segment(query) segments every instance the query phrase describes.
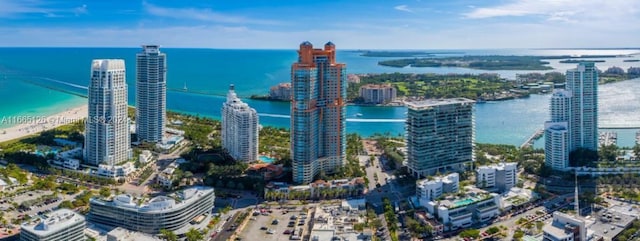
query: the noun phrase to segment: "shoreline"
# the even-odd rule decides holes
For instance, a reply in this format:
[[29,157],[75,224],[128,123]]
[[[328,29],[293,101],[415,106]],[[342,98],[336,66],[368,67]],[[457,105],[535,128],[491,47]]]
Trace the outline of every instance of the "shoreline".
[[64,111],[48,116],[28,115],[6,116],[0,116],[0,123],[7,124],[15,124],[9,127],[0,129],[0,143],[13,140],[40,133],[40,132],[50,130],[58,127],[64,125],[80,121],[84,121],[88,114],[88,104],[83,104],[83,105],[65,109]]

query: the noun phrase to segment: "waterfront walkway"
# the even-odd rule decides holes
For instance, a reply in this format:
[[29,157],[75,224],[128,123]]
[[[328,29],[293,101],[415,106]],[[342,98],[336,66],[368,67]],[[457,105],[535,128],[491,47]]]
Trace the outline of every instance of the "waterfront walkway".
[[532,147],[535,141],[542,137],[544,133],[544,129],[537,129],[535,133],[526,140],[520,147],[521,149],[524,148]]

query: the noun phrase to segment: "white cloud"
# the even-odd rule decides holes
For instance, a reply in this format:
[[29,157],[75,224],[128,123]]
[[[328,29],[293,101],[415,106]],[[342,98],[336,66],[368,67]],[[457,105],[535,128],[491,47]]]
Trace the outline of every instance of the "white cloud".
[[402,11],[406,12],[413,13],[413,10],[411,9],[406,5],[399,5],[394,7],[395,10]]
[[148,13],[155,16],[179,19],[189,19],[207,22],[242,24],[278,25],[282,22],[272,20],[248,18],[243,16],[238,16],[226,14],[214,11],[210,9],[182,8],[171,8],[158,6],[144,2],[143,3],[144,10]]
[[74,8],[74,14],[77,16],[85,14],[89,14],[88,13],[87,5],[85,4],[82,5],[78,7]]
[[634,0],[609,0],[604,2],[600,0],[581,0],[577,1],[573,0],[511,0],[510,2],[500,5],[489,7],[477,7],[469,12],[462,14],[467,18],[474,19],[478,19],[498,17],[513,17],[534,15],[535,16],[541,16],[548,20],[558,20],[567,22],[571,22],[578,18],[614,18],[621,15],[630,15],[637,14],[640,5],[640,1]]
[[595,34],[590,29],[566,28],[562,25],[497,23],[481,26],[469,25],[460,27],[425,31],[415,27],[403,27],[403,26],[380,28],[373,31],[366,26],[359,28],[347,26],[318,29],[269,31],[247,27],[216,25],[208,25],[163,27],[91,28],[24,28],[0,27],[0,35],[6,37],[0,39],[0,46],[11,46],[114,47],[129,47],[152,42],[168,47],[237,48],[293,49],[302,41],[308,40],[318,45],[332,40],[341,49],[461,49],[494,48],[527,48],[570,47],[574,48],[587,47],[620,47],[635,46],[640,28],[636,26],[624,26]]
[[7,0],[0,0],[0,17],[15,17],[21,14],[30,13],[46,13],[47,11],[46,9],[41,7],[37,2],[29,1]]
[[85,4],[75,8],[50,6],[53,4],[44,1],[36,0],[26,0],[22,1],[18,0],[0,0],[0,18],[18,18],[22,15],[29,14],[38,14],[45,17],[54,18],[83,15],[88,13],[87,5]]

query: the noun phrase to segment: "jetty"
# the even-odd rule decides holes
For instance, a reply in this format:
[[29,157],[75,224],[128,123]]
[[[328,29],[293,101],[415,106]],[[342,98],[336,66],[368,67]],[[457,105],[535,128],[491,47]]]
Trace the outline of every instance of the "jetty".
[[[600,132],[599,135],[599,145],[604,146],[612,145],[616,145],[617,143],[617,132]],[[637,134],[636,137],[637,139]]]
[[521,149],[524,148],[532,147],[535,141],[542,137],[544,133],[544,129],[541,128],[541,129],[536,130],[520,147]]

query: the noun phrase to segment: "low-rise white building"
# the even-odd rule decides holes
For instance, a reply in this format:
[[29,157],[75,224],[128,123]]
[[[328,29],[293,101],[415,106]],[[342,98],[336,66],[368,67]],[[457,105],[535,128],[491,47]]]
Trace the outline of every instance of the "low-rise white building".
[[476,186],[483,189],[495,191],[502,193],[507,192],[513,187],[515,187],[517,183],[517,163],[513,162],[511,163],[500,163],[492,165],[485,166],[481,166],[476,169]]
[[586,224],[585,220],[564,213],[558,212],[553,212],[553,221],[543,227],[543,241],[587,241],[587,233]]
[[510,191],[502,195],[501,200],[500,206],[502,210],[506,211],[515,208],[520,207],[524,205],[532,202],[539,198],[538,194],[532,191],[532,190],[513,187]]
[[128,176],[128,175],[136,170],[135,167],[132,162],[127,162],[123,164],[115,166],[107,165],[103,164],[99,165],[97,173],[98,176],[100,176],[112,178],[119,178]]
[[44,219],[39,218],[22,224],[20,238],[21,241],[84,241],[85,239],[84,231],[86,224],[85,218],[81,215],[67,209],[60,209],[53,212],[46,214],[46,218]]
[[453,230],[470,227],[475,223],[487,222],[496,217],[500,214],[500,195],[493,193],[488,193],[481,190],[467,190],[467,195],[460,197],[450,197],[443,200],[427,202],[424,206],[429,213],[430,214],[438,218],[440,222],[444,224],[447,230]]
[[83,151],[82,147],[78,147],[71,150],[66,151],[58,153],[56,157],[57,158],[53,160],[53,164],[56,165],[63,167],[67,169],[71,169],[76,170],[80,168],[80,164],[81,162],[78,158],[82,157]]
[[6,180],[1,178],[0,179],[0,191],[4,191],[5,189],[6,188],[14,186],[16,186],[20,183],[16,179],[12,177],[8,177]]
[[174,174],[176,167],[177,169],[177,165],[175,162],[170,164],[170,165],[157,175],[157,183],[164,187],[169,188],[173,185],[173,172]]
[[79,169],[80,165],[80,160],[76,159],[65,159],[62,164],[62,165],[64,168],[76,170]]
[[150,150],[144,150],[140,153],[139,158],[139,162],[143,164],[145,164],[153,160],[153,156]]
[[420,205],[424,206],[427,203],[437,198],[446,193],[453,193],[458,192],[459,186],[459,173],[452,173],[445,176],[440,177],[436,177],[433,179],[424,179],[416,181],[416,194],[419,201]]

